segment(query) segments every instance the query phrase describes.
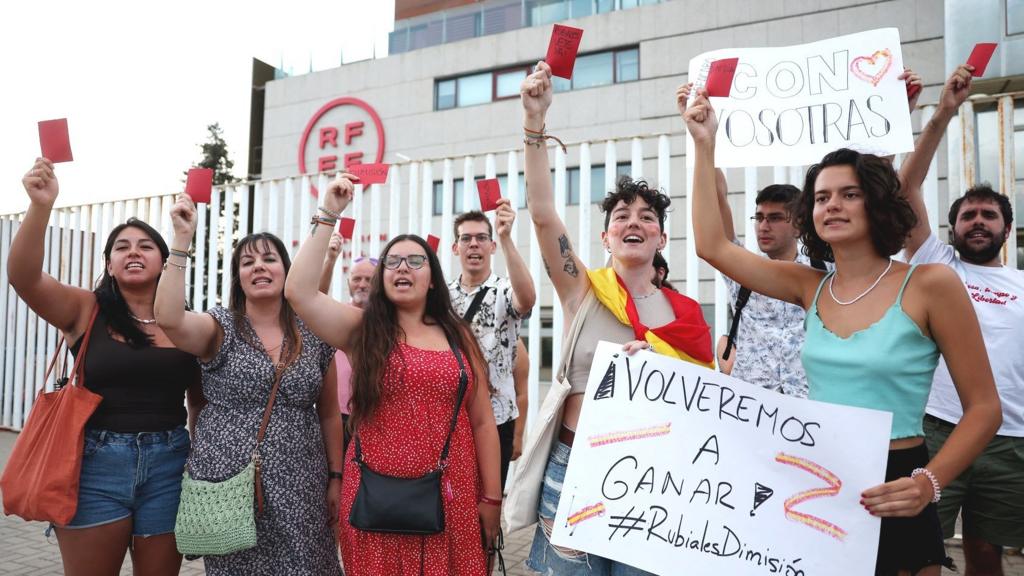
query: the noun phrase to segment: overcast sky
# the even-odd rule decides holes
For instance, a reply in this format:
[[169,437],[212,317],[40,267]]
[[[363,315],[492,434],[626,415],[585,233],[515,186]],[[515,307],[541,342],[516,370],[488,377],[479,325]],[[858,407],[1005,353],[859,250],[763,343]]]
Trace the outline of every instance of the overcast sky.
[[312,64],[316,70],[338,66],[343,53],[346,63],[387,54],[387,34],[393,27],[394,0],[312,0],[227,2],[187,0],[152,2],[51,0],[46,2],[5,2],[0,8],[0,52],[3,56],[0,123],[0,214],[23,211],[29,203],[20,181],[39,153],[37,121],[67,116],[75,162],[56,166],[61,188],[58,206],[154,195],[179,191],[181,173],[200,158],[199,144],[205,140],[207,125],[218,121],[224,129],[236,176],[246,175],[251,67],[252,57],[305,74]]

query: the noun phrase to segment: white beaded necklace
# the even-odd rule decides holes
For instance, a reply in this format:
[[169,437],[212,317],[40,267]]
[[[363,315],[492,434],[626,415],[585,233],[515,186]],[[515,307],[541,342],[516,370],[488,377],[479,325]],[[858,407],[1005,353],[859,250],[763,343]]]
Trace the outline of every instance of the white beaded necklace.
[[834,302],[842,306],[852,305],[861,299],[869,293],[879,284],[882,279],[890,270],[893,262],[891,258],[890,258],[887,266],[874,282],[864,291],[853,299],[848,301],[842,301],[836,297],[833,288],[835,278],[838,272],[834,273],[830,279],[829,286],[829,292]]

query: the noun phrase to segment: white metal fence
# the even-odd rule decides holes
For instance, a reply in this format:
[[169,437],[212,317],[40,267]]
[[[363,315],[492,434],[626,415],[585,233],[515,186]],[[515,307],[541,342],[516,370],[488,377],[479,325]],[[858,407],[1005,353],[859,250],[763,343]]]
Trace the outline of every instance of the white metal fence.
[[[588,203],[594,173],[603,168],[603,190],[613,189],[621,154],[634,178],[647,177],[677,200],[676,217],[670,218],[667,231],[671,240],[665,254],[673,271],[671,278],[688,295],[714,307],[713,320],[718,334],[727,327],[727,294],[720,276],[699,269],[689,238],[688,211],[679,210],[689,184],[679,143],[674,157],[669,135],[654,135],[616,141],[584,142],[571,145],[567,154],[553,147],[556,208],[571,232],[580,257],[587,266],[603,266],[605,255],[600,248],[601,219],[596,205]],[[441,238],[440,258],[446,275],[453,274],[452,229],[453,214],[476,207],[475,179],[504,177],[503,195],[522,208],[521,152],[511,151],[393,165],[387,183],[357,190],[347,214],[356,218],[355,236],[336,270],[331,294],[340,300],[347,297],[342,270],[354,255],[377,255],[388,238],[401,233],[433,234]],[[190,265],[186,289],[192,309],[204,310],[228,299],[231,282],[229,264],[233,243],[252,231],[269,231],[279,235],[294,256],[317,206],[313,188],[326,189],[327,176],[312,175],[215,187],[210,204],[199,208],[194,260]],[[1,215],[0,224],[0,370],[2,376],[0,426],[20,430],[43,378],[46,362],[53,352],[59,335],[25,306],[8,285],[6,267],[11,239],[18,228],[22,215]],[[102,271],[102,248],[111,228],[133,216],[146,220],[171,238],[169,211],[174,195],[154,197],[54,209],[47,234],[44,270],[64,283],[90,288]],[[770,182],[802,183],[803,167],[728,170],[735,191],[742,181],[742,202],[733,208],[748,247],[757,249],[751,219],[757,190]],[[565,323],[559,305],[551,308],[551,328],[543,328],[537,311],[527,331],[531,361],[529,393],[531,419],[538,405],[541,365],[558,366],[561,346],[551,345],[546,358],[542,358],[542,331],[559,343]],[[972,121],[956,122],[949,132],[949,190],[960,191],[976,178],[972,153],[963,142],[974,142]],[[543,275],[540,255],[523,208],[513,233],[534,278],[541,302],[548,306],[553,300],[552,290]],[[1003,97],[997,104],[1010,118],[1000,124],[1006,164],[1001,171],[1001,189],[1013,191],[1013,98]],[[931,227],[939,230],[939,181],[934,161],[924,187]],[[567,203],[570,191],[569,165],[576,175],[572,184],[586,209]],[[1009,244],[1007,263],[1016,265],[1016,244]],[[960,117],[973,118],[973,109],[967,103]],[[461,205],[454,206],[457,187],[462,186]],[[713,290],[701,290],[701,282],[713,283]],[[934,109],[924,107],[925,121]],[[440,198],[435,200],[435,187],[440,186]]]

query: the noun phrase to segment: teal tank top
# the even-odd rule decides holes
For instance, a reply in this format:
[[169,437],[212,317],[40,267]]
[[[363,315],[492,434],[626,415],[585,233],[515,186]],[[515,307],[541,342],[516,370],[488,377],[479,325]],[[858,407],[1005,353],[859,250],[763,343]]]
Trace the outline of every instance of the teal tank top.
[[902,296],[915,266],[911,266],[901,286],[895,302],[877,322],[842,339],[824,326],[818,313],[817,302],[823,287],[835,271],[828,273],[820,283],[809,311],[805,317],[806,338],[801,355],[808,381],[810,399],[832,403],[891,412],[893,416],[891,439],[923,436],[922,421],[940,351],[934,341],[923,335],[918,326],[902,309]]

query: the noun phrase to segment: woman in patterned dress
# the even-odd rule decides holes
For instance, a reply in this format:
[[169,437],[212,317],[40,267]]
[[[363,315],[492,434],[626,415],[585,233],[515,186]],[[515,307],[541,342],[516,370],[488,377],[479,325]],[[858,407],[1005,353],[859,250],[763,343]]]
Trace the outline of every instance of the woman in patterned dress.
[[499,447],[489,396],[486,364],[468,326],[454,313],[438,259],[423,239],[413,235],[397,235],[383,250],[365,311],[338,302],[315,289],[334,220],[352,198],[354,177],[343,173],[329,185],[321,211],[331,218],[316,218],[311,238],[302,245],[286,285],[285,296],[317,336],[345,351],[354,362],[350,424],[362,448],[362,457],[369,468],[381,474],[408,478],[421,476],[435,468],[454,412],[460,369],[448,340],[454,341],[470,378],[465,400],[458,410],[447,466],[442,476],[445,531],[428,537],[362,531],[350,525],[349,516],[360,480],[360,467],[354,462],[355,442],[349,442],[342,489],[340,545],[348,576],[407,575],[480,576],[486,572],[484,546],[491,547],[497,535],[500,508]]
[[[184,310],[184,269],[169,266],[158,287],[155,309],[159,325],[176,345],[201,359],[203,392],[208,403],[199,415],[187,468],[192,478],[221,482],[241,472],[249,462],[278,364],[285,367],[260,452],[264,508],[256,518],[258,546],[232,554],[204,558],[208,575],[266,575],[295,574],[326,576],[342,574],[333,536],[339,498],[342,438],[332,348],[320,340],[297,318],[282,294],[290,263],[284,244],[270,233],[249,234],[237,243],[231,261],[231,293],[229,307],[217,306],[202,314]],[[196,215],[192,200],[181,194],[171,212],[175,233],[172,251],[187,251],[195,231]]]

